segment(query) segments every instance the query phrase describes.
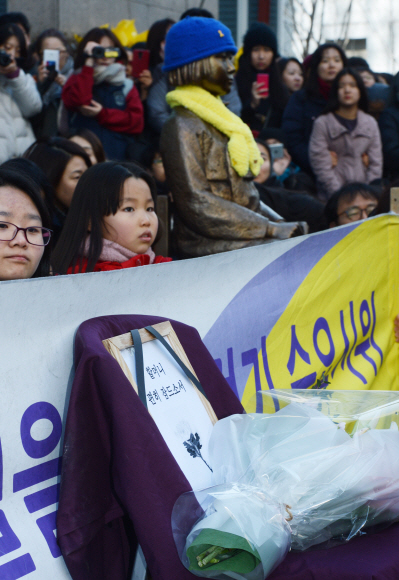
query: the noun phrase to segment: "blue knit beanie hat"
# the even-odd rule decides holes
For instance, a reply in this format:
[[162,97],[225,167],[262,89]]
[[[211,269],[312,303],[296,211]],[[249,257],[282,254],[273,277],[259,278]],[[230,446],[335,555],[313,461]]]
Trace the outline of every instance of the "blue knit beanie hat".
[[196,17],[188,17],[173,25],[170,29],[166,37],[165,54],[163,70],[166,72],[219,53],[226,52],[236,54],[237,50],[229,28],[220,22],[212,18]]

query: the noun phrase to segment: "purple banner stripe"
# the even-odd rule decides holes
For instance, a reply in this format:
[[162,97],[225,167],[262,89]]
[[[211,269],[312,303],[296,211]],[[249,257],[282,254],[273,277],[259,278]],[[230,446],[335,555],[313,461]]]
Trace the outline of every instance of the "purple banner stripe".
[[60,484],[56,484],[34,493],[23,498],[29,513],[35,512],[43,508],[51,505],[59,501],[59,496]]
[[61,556],[61,552],[56,539],[54,532],[57,528],[56,523],[57,512],[55,511],[44,516],[35,521],[36,522],[44,537],[47,543],[53,558],[57,558]]
[[30,554],[26,554],[0,566],[0,580],[16,580],[25,576],[36,570],[35,565]]
[[242,354],[252,349],[261,350],[261,336],[267,337],[303,281],[312,269],[327,252],[357,228],[363,222],[355,222],[354,224],[340,228],[335,228],[310,236],[275,259],[250,280],[237,294],[225,308],[203,339],[213,358],[222,360],[222,373],[227,376],[226,351],[230,348],[232,364],[232,369],[230,373],[237,386],[239,398],[241,398],[251,369],[246,365],[242,366]]
[[35,484],[45,481],[61,474],[61,469],[62,457],[59,457],[28,469],[15,474],[13,480],[13,491],[14,493],[30,487]]

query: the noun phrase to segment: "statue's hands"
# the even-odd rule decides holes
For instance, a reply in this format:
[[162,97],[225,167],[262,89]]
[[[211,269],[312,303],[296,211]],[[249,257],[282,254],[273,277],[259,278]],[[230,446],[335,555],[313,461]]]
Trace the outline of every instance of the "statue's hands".
[[266,238],[286,239],[303,235],[308,233],[308,226],[306,222],[275,222],[269,221],[266,234]]

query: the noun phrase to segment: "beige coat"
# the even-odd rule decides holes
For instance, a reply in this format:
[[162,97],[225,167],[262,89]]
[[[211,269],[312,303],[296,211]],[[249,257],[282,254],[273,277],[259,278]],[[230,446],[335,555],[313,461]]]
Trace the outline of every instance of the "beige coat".
[[[337,120],[333,113],[322,115],[315,120],[310,140],[309,150],[310,162],[317,181],[319,197],[324,200],[328,199],[332,194],[347,183],[356,182],[369,183],[374,180],[382,177],[383,163],[381,139],[377,121],[372,117],[359,109],[356,128],[350,132]],[[336,152],[338,159],[338,164],[333,169],[330,151]],[[362,158],[362,154],[367,154],[369,163],[367,168]]]

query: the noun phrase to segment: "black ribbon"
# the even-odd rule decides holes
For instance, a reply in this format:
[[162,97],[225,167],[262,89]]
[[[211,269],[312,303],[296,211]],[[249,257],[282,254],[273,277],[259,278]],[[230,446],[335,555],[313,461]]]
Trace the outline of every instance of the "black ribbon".
[[[148,409],[145,388],[144,365],[142,343],[139,331],[137,330],[131,330],[131,333],[135,350],[136,373],[137,377],[138,394],[145,407]],[[200,382],[190,370],[183,362],[177,354],[171,347],[160,333],[151,326],[148,326],[144,328],[157,339],[158,339],[178,364],[186,375],[188,379],[194,383],[194,384],[206,399],[208,399]]]

